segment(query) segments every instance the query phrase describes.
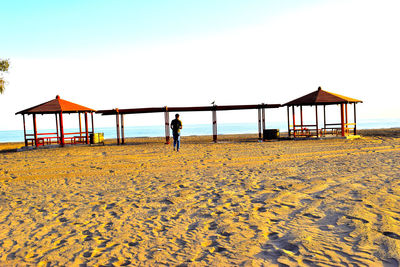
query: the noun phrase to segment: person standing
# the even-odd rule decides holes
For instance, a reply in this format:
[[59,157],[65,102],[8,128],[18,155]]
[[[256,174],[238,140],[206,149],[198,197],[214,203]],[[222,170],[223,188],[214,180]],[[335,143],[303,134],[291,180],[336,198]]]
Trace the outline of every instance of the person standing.
[[175,114],[175,119],[171,121],[171,128],[173,133],[173,137],[174,143],[173,141],[174,151],[176,146],[176,151],[179,151],[180,147],[180,131],[182,128],[182,123],[179,119],[179,114]]

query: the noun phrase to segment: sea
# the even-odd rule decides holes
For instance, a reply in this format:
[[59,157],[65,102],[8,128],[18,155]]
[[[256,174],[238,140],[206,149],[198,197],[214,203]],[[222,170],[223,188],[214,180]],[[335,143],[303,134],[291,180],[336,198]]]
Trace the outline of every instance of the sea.
[[[163,125],[157,126],[135,126],[125,127],[125,138],[136,137],[160,137],[165,136],[165,129]],[[258,127],[257,123],[222,123],[218,125],[218,135],[231,134],[254,134],[258,133]],[[400,119],[381,119],[377,120],[361,120],[357,121],[357,129],[370,129],[393,128],[400,128]],[[212,128],[211,124],[193,124],[191,125],[187,124],[181,132],[182,136],[191,136],[212,135]],[[6,131],[0,131],[0,142],[24,142],[24,137],[23,130],[10,130]],[[111,139],[116,138],[116,127],[101,127],[95,128],[95,132],[103,132],[105,139]],[[279,129],[282,133],[287,131],[287,122],[269,122],[267,129]],[[54,132],[54,129],[40,129],[40,132]],[[65,129],[65,132],[77,132],[77,129]]]

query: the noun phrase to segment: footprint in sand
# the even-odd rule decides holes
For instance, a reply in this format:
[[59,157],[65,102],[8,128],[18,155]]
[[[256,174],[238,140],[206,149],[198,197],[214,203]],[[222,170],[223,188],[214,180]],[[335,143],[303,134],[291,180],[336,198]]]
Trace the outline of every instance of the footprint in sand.
[[389,232],[386,231],[382,233],[382,234],[391,238],[400,240],[400,235],[396,234],[397,233]]
[[317,215],[314,215],[310,213],[306,213],[302,215],[304,216],[315,219],[320,219],[321,217]]
[[277,240],[279,238],[279,234],[275,232],[272,232],[268,234],[269,239],[272,240]]
[[346,215],[345,217],[348,219],[358,220],[364,223],[369,223],[369,221],[364,219],[352,216]]

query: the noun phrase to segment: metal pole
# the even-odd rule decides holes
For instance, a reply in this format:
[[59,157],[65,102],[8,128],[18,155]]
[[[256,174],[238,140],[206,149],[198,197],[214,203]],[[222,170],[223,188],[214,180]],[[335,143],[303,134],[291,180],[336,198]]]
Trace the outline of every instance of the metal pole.
[[164,119],[165,117],[165,131],[166,143],[164,144],[170,144],[170,132],[169,115],[168,108],[169,107],[165,106]]
[[212,112],[213,128],[213,141],[216,142],[217,142],[217,118],[216,111],[216,107],[214,104],[214,108]]
[[63,117],[62,112],[59,113],[60,121],[60,134],[61,136],[60,140],[61,146],[64,146],[65,145],[64,134],[63,121]]
[[121,114],[121,130],[122,140],[122,144],[125,144],[124,131],[124,114]]
[[36,114],[33,114],[33,122],[34,132],[34,136],[35,146],[38,147],[37,132],[36,116]]
[[318,117],[318,106],[317,104],[315,109],[316,111],[316,133],[318,139],[319,136],[319,132]]
[[89,144],[89,140],[88,127],[88,119],[87,112],[83,113],[85,114],[85,128],[86,140],[86,144]]
[[21,114],[23,115],[23,122],[24,132],[24,136],[25,146],[28,146],[26,135],[26,129],[25,118],[25,114]]

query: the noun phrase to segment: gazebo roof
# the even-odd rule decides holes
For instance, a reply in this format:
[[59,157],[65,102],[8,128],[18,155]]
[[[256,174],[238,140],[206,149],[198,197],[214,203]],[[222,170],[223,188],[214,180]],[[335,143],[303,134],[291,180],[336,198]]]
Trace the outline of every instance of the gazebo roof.
[[63,112],[64,113],[68,113],[91,112],[95,112],[95,110],[67,101],[62,99],[57,95],[55,99],[49,101],[30,108],[18,112],[15,114],[51,114]]
[[328,105],[332,104],[353,103],[358,103],[363,101],[356,99],[329,92],[323,90],[319,86],[318,90],[284,104],[284,106],[289,106],[312,105]]

